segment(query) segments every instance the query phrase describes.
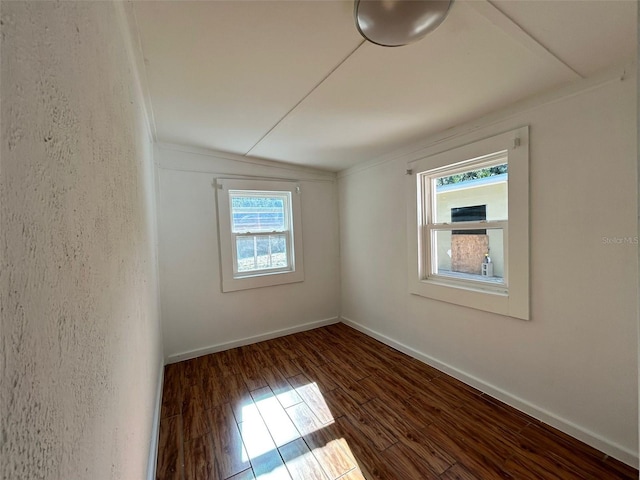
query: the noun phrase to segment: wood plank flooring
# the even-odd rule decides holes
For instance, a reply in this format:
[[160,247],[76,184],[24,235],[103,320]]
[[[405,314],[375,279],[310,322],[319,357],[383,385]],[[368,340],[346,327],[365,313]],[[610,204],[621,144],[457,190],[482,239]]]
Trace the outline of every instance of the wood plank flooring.
[[337,324],[166,366],[165,371],[157,471],[157,480],[245,480],[260,479],[313,480],[438,479],[442,480],[539,479],[638,479],[638,471],[472,388],[345,325]]

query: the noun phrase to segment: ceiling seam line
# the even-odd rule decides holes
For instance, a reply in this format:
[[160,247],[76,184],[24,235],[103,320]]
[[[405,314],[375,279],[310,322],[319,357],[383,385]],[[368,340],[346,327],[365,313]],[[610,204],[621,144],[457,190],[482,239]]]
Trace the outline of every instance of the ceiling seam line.
[[527,35],[535,42],[550,55],[563,65],[570,70],[575,74],[581,79],[585,79],[587,77],[581,73],[574,68],[564,60],[542,43],[529,32],[519,24],[509,17],[510,16],[505,15]]
[[354,49],[350,52],[334,67],[315,85],[291,108],[263,135],[259,138],[257,142],[246,151],[242,156],[247,156],[254,149],[276,128],[301,104],[331,76],[336,71],[367,41],[363,39]]
[[510,22],[515,26],[525,35],[552,57],[576,75],[581,79],[585,79],[587,77],[581,73],[574,68],[535,37],[521,25],[508,15],[490,0],[486,0],[486,3],[491,6],[502,15]]

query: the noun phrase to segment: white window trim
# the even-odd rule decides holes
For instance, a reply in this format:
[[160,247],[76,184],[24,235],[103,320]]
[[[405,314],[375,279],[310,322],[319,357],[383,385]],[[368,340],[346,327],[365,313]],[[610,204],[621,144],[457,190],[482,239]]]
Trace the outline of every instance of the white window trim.
[[[521,319],[529,321],[529,140],[528,127],[521,128],[411,162],[407,165],[413,174],[408,177],[407,215],[408,235],[409,288],[410,293],[438,300]],[[426,278],[425,269],[428,243],[422,233],[429,228],[424,221],[420,196],[421,173],[428,171],[430,175],[439,169],[448,169],[459,164],[462,171],[469,162],[503,151],[507,152],[509,168],[508,205],[508,226],[504,231],[505,269],[505,284],[498,288],[479,282],[465,282],[437,276]]]
[[[225,179],[221,178],[216,180],[219,243],[221,272],[221,286],[222,292],[227,292],[299,282],[304,281],[304,276],[300,187],[297,182],[287,181],[252,179]],[[229,198],[229,190],[249,190],[271,192],[291,192],[291,220],[290,230],[292,238],[291,245],[287,239],[288,253],[290,257],[291,268],[284,270],[267,270],[238,275],[234,273],[235,241],[231,229],[231,212]]]

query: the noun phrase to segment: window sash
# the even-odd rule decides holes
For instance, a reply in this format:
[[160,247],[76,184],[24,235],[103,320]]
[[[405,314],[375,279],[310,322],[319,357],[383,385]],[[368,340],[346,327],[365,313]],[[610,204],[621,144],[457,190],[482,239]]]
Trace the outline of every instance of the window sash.
[[[419,271],[420,279],[424,281],[433,281],[454,286],[458,285],[473,288],[478,288],[497,293],[508,293],[508,275],[509,269],[508,250],[508,221],[483,221],[481,222],[459,222],[453,223],[425,225],[421,237],[421,251],[430,253],[423,256]],[[442,231],[465,230],[478,230],[476,229],[497,230],[502,230],[503,253],[502,257],[503,267],[503,281],[499,282],[484,280],[480,277],[473,279],[466,279],[444,274],[438,273],[436,263],[437,251],[436,233]]]
[[[291,202],[291,192],[271,191],[247,190],[229,190],[229,200],[231,227],[231,232],[234,234],[249,233],[265,233],[290,230],[291,220],[291,210],[290,206]],[[253,231],[242,229],[235,230],[235,224],[233,215],[238,212],[233,206],[233,198],[260,198],[277,199],[282,200],[283,204],[283,208],[282,208],[284,228],[282,229],[276,229],[271,231],[262,229],[258,229]]]
[[492,221],[484,220],[477,222],[470,222],[436,223],[426,224],[425,227],[431,230],[435,229],[438,230],[476,230],[480,229],[503,228],[508,228],[508,220],[500,220]]
[[[290,272],[295,270],[294,263],[292,233],[289,229],[270,232],[257,232],[253,233],[247,232],[237,233],[231,232],[232,242],[232,248],[233,270],[234,278],[242,278],[270,274]],[[246,237],[270,237],[277,235],[285,235],[287,265],[284,267],[274,267],[260,268],[240,273],[238,265],[237,238]]]
[[489,167],[508,163],[508,150],[503,149],[490,154],[483,155],[479,157],[469,159],[450,165],[446,165],[428,170],[428,176],[434,180],[438,178],[457,174]]

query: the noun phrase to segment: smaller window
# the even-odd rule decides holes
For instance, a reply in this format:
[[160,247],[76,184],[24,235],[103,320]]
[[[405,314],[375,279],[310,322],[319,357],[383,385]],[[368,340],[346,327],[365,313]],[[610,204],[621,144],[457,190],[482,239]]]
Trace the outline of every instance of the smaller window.
[[249,180],[217,179],[219,234],[223,292],[303,281],[301,229],[299,189],[298,185],[292,182]]
[[291,257],[291,197],[291,192],[238,190],[230,190],[229,194],[231,206],[231,232],[233,239],[232,246],[233,250],[234,278],[254,275],[258,273],[273,273],[291,271],[293,263]]

